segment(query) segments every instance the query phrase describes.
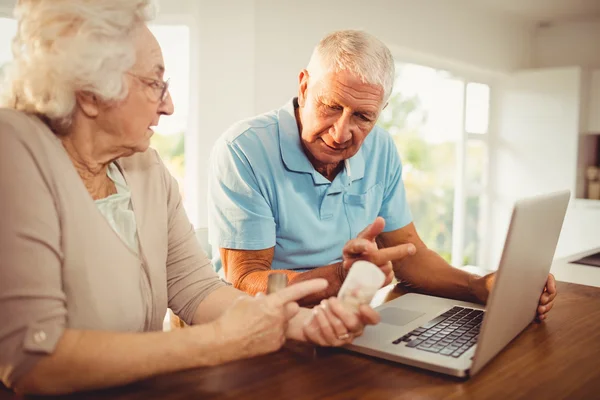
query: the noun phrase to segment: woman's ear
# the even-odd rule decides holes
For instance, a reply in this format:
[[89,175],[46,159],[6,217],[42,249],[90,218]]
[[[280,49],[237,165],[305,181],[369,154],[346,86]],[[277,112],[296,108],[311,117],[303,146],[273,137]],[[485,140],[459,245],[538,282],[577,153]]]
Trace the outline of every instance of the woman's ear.
[[79,107],[88,118],[94,118],[98,116],[99,111],[100,107],[98,99],[96,95],[90,92],[82,91],[76,93],[76,97],[77,103]]

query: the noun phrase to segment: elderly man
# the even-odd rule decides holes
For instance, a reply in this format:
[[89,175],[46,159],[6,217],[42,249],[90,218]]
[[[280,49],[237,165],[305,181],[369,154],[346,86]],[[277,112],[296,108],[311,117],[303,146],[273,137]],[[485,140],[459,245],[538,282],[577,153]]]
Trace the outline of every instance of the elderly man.
[[[297,97],[279,109],[234,125],[217,142],[212,155],[209,199],[211,244],[216,247],[214,264],[224,269],[226,278],[236,287],[251,293],[264,291],[270,270],[279,270],[287,274],[292,283],[322,276],[331,282],[326,291],[309,297],[304,301],[316,303],[323,298],[334,295],[340,287],[352,262],[357,259],[371,259],[388,273],[393,263],[393,272],[398,279],[418,291],[434,295],[484,303],[493,284],[494,274],[481,277],[453,268],[421,240],[411,219],[402,178],[402,166],[391,136],[375,124],[391,93],[394,79],[394,62],[388,47],[368,33],[348,30],[330,33],[316,47],[307,67],[300,72]],[[538,309],[538,318],[543,319],[552,306],[556,291],[554,278],[550,275]]]

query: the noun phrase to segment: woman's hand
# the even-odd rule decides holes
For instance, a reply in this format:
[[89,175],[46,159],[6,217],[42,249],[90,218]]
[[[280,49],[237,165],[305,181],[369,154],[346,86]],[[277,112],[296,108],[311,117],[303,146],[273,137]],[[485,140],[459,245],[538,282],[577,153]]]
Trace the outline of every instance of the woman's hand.
[[360,305],[358,314],[347,309],[337,297],[332,297],[324,300],[317,306],[311,310],[312,315],[305,320],[303,328],[303,332],[306,340],[315,344],[322,346],[342,346],[351,342],[355,338],[362,335],[365,325],[376,325],[380,320],[379,314],[368,305]]
[[300,309],[296,301],[310,294],[324,290],[329,285],[325,279],[315,279],[298,283],[282,289],[271,295],[266,295],[259,293],[256,297],[240,296],[221,317],[213,323],[217,336],[225,345],[226,350],[220,362],[225,362],[269,353],[278,350],[285,343],[288,321],[296,315]]

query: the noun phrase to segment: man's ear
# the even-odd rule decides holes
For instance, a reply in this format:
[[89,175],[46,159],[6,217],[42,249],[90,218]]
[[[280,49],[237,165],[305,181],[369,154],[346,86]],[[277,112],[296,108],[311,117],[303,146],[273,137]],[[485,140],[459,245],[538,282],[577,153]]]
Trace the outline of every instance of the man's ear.
[[90,92],[82,91],[76,93],[76,97],[77,103],[79,107],[87,117],[92,118],[97,117],[99,112],[100,106],[97,96]]
[[303,69],[299,74],[299,78],[298,99],[298,103],[300,107],[304,106],[306,102],[306,96],[308,84],[309,76],[309,72],[305,69]]

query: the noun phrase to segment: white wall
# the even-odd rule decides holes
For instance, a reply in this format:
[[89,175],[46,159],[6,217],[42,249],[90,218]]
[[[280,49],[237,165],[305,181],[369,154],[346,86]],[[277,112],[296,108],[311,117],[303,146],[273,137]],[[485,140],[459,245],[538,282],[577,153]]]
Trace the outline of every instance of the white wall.
[[255,74],[255,42],[254,38],[255,24],[253,1],[236,1],[234,7],[228,2],[201,0],[193,3],[198,20],[197,34],[192,41],[192,51],[195,56],[195,62],[192,71],[197,71],[196,81],[191,84],[195,89],[192,98],[191,111],[190,131],[192,135],[186,146],[186,160],[193,160],[196,165],[188,164],[186,174],[192,188],[194,181],[198,191],[187,208],[192,214],[196,210],[197,216],[192,215],[191,220],[198,226],[207,226],[207,204],[206,193],[208,160],[212,146],[218,137],[232,124],[241,119],[247,118],[255,114],[255,83],[253,78]]
[[543,27],[536,29],[534,36],[533,47],[533,55],[532,62],[535,67],[551,67],[577,65],[587,67],[591,67],[600,68],[600,19],[574,22],[556,23],[548,27]]
[[[497,267],[513,203],[519,198],[564,189],[574,190],[576,179],[582,70],[578,66],[548,69],[526,70],[517,72],[495,88],[494,120],[493,125],[494,134],[490,143],[494,150],[490,160],[491,172],[491,227],[489,233],[491,252],[488,264],[492,267]],[[557,258],[600,246],[600,208],[590,209],[572,200],[566,217],[556,253]]]
[[[533,44],[533,65],[542,68],[546,67],[577,66],[588,68],[600,68],[600,19],[562,23],[556,23],[544,28],[538,28],[535,32]],[[558,255],[567,255],[597,247],[600,247],[600,207],[587,205],[580,203],[573,203],[569,209],[557,251]],[[590,112],[600,112],[600,110],[590,110]]]
[[10,16],[12,15],[12,11],[16,3],[16,0],[0,0],[0,16]]
[[298,73],[307,63],[313,48],[326,33],[339,29],[364,29],[379,37],[401,58],[414,59],[415,55],[444,64],[457,64],[495,72],[507,72],[527,66],[530,49],[530,27],[522,22],[479,9],[460,0],[373,0],[366,2],[359,0],[305,0],[301,3],[277,0],[256,0],[256,112],[262,112],[279,106],[296,93]]

